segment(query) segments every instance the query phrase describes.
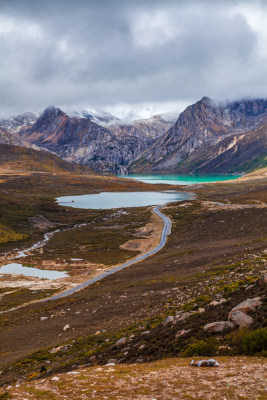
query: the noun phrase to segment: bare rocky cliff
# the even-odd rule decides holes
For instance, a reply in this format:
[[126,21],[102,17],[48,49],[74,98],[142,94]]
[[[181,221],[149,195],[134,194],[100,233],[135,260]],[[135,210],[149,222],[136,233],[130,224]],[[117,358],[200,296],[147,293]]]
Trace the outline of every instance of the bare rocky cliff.
[[[164,135],[143,152],[142,155],[131,164],[131,169],[135,171],[161,171],[194,172],[196,169],[201,170],[201,164],[208,165],[209,161],[221,153],[219,143],[229,137],[233,136],[232,140],[236,140],[236,150],[238,148],[240,140],[239,135],[245,135],[251,132],[248,141],[252,142],[257,141],[257,137],[252,134],[258,128],[267,123],[267,100],[246,100],[225,104],[217,104],[207,97],[203,97],[200,101],[188,107],[181,113],[173,127]],[[262,147],[260,151],[250,155],[253,161],[255,157],[264,157],[264,150],[266,156],[266,148]],[[220,172],[228,172],[229,168],[232,169],[231,160],[235,158],[235,154],[228,153],[229,158],[227,168]],[[263,138],[263,145],[265,145],[264,136]],[[213,169],[208,172],[215,172]],[[237,165],[234,161],[232,165]],[[189,160],[194,159],[193,163]]]
[[171,121],[166,121],[163,117],[159,115],[152,116],[152,118],[134,121],[130,123],[117,123],[109,126],[109,130],[119,137],[131,136],[139,138],[146,141],[148,145],[152,144],[155,140],[163,135],[170,129],[173,124]]
[[29,127],[23,128],[19,131],[19,137],[32,143],[55,153],[64,160],[89,165],[93,169],[100,172],[123,173],[127,171],[128,164],[142,152],[146,147],[146,142],[137,137],[131,136],[116,137],[110,130],[93,122],[89,119],[69,116],[58,108],[52,107],[48,107],[40,116],[34,124]]

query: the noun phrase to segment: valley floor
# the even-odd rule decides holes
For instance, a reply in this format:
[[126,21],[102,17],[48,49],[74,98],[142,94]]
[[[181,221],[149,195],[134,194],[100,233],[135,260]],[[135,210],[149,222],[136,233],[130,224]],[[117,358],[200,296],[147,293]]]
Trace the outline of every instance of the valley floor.
[[[267,308],[266,283],[258,285],[259,277],[266,273],[267,249],[267,180],[265,174],[242,180],[189,187],[197,194],[196,200],[170,204],[162,209],[172,220],[172,232],[165,247],[158,253],[87,288],[66,298],[44,303],[34,303],[12,312],[0,315],[1,370],[0,381],[14,399],[67,399],[72,392],[72,398],[145,399],[263,399],[263,358],[221,358],[219,357],[246,354],[245,342],[251,343],[250,331],[256,332],[259,340],[251,354],[266,355],[263,344],[266,337]],[[36,263],[59,258],[63,262],[67,250],[67,260],[73,258],[73,249],[79,250],[80,240],[86,240],[81,251],[85,260],[100,262],[107,266],[133,256],[132,240],[136,240],[136,231],[146,237],[153,222],[149,209],[127,209],[127,214],[115,215],[109,210],[100,215],[90,210],[67,210],[54,204],[53,199],[57,194],[88,193],[112,188],[117,185],[118,190],[137,190],[136,182],[85,177],[40,175],[11,178],[5,186],[0,186],[1,225],[10,228],[11,235],[24,235],[24,247],[43,235],[31,222],[34,215],[42,215],[55,224],[89,223],[74,237],[68,233],[60,235],[45,248],[43,253],[32,254],[28,261]],[[249,329],[228,331],[218,335],[204,332],[203,326],[208,323],[227,320],[230,310],[245,299],[261,298],[261,307],[251,314],[253,321]],[[195,343],[203,349],[203,341],[206,353],[221,360],[222,366],[216,369],[196,368],[189,366],[192,350]],[[2,243],[2,254],[15,248],[13,242]],[[33,292],[20,294],[18,301],[23,302]],[[175,321],[166,325],[162,322],[170,315]],[[94,236],[101,238],[99,248],[94,245]],[[12,297],[7,296],[4,306],[9,308]],[[140,190],[148,190],[149,186],[137,183]],[[115,345],[120,338],[126,338],[122,346]],[[105,367],[111,359],[118,365]],[[69,263],[69,270],[82,267]],[[190,358],[171,359],[185,355]],[[16,381],[18,385],[7,388]],[[128,242],[128,249],[121,245]]]

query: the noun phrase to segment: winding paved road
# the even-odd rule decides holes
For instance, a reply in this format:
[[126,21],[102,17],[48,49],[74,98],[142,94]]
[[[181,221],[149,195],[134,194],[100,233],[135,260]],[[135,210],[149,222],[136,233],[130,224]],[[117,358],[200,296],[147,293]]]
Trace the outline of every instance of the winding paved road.
[[163,220],[164,224],[160,243],[152,250],[125,263],[98,276],[83,283],[78,285],[73,288],[61,293],[40,301],[45,301],[58,299],[67,296],[71,295],[79,290],[89,286],[94,283],[131,265],[140,261],[141,261],[154,254],[163,248],[167,241],[167,237],[170,233],[172,224],[170,219],[160,211],[161,206],[156,206],[153,210],[154,214],[155,213]]

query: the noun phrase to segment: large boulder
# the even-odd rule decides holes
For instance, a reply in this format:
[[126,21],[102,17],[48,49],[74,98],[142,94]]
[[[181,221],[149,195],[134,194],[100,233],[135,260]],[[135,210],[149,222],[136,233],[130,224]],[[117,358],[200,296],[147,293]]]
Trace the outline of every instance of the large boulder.
[[238,311],[232,311],[229,317],[229,318],[234,324],[235,325],[240,327],[238,328],[246,327],[252,324],[253,322],[253,321],[252,317],[249,316],[241,311],[237,310]]
[[207,324],[204,327],[204,331],[210,333],[219,333],[224,331],[230,329],[234,328],[234,324],[232,322],[228,321],[217,321],[219,322],[215,322]]
[[236,306],[230,311],[229,318],[230,319],[231,314],[235,311],[240,311],[246,314],[246,313],[255,311],[257,307],[258,308],[261,307],[262,303],[259,296],[258,298],[248,299],[242,302]]

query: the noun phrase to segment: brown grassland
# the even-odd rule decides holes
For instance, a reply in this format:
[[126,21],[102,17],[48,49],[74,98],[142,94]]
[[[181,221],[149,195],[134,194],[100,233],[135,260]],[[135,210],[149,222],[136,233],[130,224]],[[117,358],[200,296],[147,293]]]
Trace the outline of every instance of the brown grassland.
[[[259,276],[266,271],[267,249],[267,179],[266,170],[236,181],[197,185],[189,190],[197,194],[196,200],[170,204],[162,210],[172,219],[173,225],[167,244],[161,251],[145,260],[106,278],[71,296],[53,301],[31,303],[14,311],[0,314],[1,374],[0,379],[5,388],[2,396],[18,399],[26,398],[63,399],[71,393],[72,398],[147,399],[195,399],[263,399],[263,358],[233,358],[229,356],[248,354],[244,344],[252,331],[262,332],[267,322],[266,288],[255,285]],[[7,252],[14,252],[14,247],[23,248],[42,238],[44,232],[32,224],[32,218],[41,215],[58,227],[72,227],[76,224],[87,223],[85,227],[60,232],[39,252],[34,252],[26,258],[29,265],[67,269],[71,275],[92,273],[94,263],[104,269],[134,256],[139,252],[126,250],[123,244],[136,239],[136,233],[152,222],[150,208],[125,209],[126,214],[111,210],[103,211],[75,209],[58,206],[53,199],[59,195],[89,193],[112,190],[163,190],[164,186],[153,186],[117,178],[68,174],[61,175],[34,173],[29,175],[2,175],[0,186],[0,224],[12,238],[1,242],[2,264]],[[225,320],[230,309],[241,301],[258,296],[262,297],[263,307],[255,313],[250,330],[234,331],[218,337],[204,334],[202,325],[217,320]],[[170,357],[192,356],[192,345],[204,343],[207,349],[205,356],[228,356],[221,359],[223,367],[215,370],[195,369],[189,366],[189,359],[170,359]],[[40,298],[40,292],[15,287],[15,280],[10,294],[3,296],[2,310]],[[174,326],[163,327],[162,322],[167,315],[174,315],[180,311],[192,311],[190,317],[184,322]],[[190,334],[177,341],[174,335],[181,329],[190,330]],[[119,349],[114,345],[120,337],[127,337],[127,344]],[[25,382],[22,386],[7,389],[8,384],[19,379]],[[210,301],[223,298],[227,301],[215,308],[210,305]],[[120,364],[113,367],[101,367],[111,359],[119,360]],[[71,258],[86,259],[85,265],[72,263]],[[44,297],[61,288],[42,289]],[[53,374],[61,374],[59,381],[51,381]],[[149,339],[142,336],[144,331],[150,331]],[[64,346],[56,351],[50,351],[59,346]],[[77,389],[72,388],[75,379]],[[74,370],[77,374],[66,374]],[[44,322],[40,317],[48,317]],[[67,324],[71,327],[64,331]]]

